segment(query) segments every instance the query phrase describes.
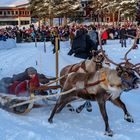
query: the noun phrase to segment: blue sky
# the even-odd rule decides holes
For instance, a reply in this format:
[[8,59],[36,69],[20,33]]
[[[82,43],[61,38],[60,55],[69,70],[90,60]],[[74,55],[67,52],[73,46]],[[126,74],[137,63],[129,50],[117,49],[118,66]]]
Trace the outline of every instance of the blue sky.
[[0,5],[14,5],[26,3],[29,1],[27,0],[0,0]]

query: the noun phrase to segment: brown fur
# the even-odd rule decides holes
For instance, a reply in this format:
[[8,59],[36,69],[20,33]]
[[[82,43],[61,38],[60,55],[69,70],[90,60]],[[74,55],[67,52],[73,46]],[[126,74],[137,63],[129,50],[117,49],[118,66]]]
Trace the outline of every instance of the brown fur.
[[[78,98],[88,99],[92,100],[96,100],[98,102],[99,108],[101,112],[102,116],[104,120],[105,126],[105,134],[109,136],[111,136],[113,135],[113,131],[111,130],[109,125],[108,118],[106,110],[106,102],[107,100],[111,100],[113,103],[119,107],[121,107],[126,117],[125,119],[130,122],[133,122],[133,120],[131,116],[128,112],[125,105],[120,99],[120,95],[123,88],[121,81],[121,79],[117,74],[117,72],[118,71],[107,68],[102,68],[94,74],[94,73],[89,76],[87,75],[89,74],[77,73],[73,73],[70,75],[68,77],[64,85],[64,91],[71,89],[73,87],[77,87],[77,90],[73,92],[69,93],[65,95],[60,96],[60,97],[56,103],[56,104],[48,120],[51,124],[53,120],[53,118],[56,112],[60,112],[64,107],[66,104]],[[102,78],[106,79],[93,87],[86,87],[85,86],[85,82],[89,83],[93,83],[97,81],[102,79]],[[85,87],[87,92],[88,90],[88,94],[83,93]],[[111,87],[112,84],[113,87]],[[112,93],[112,97],[111,95]]]
[[[76,72],[85,73],[93,73],[95,72],[102,67],[102,64],[104,60],[103,56],[101,54],[97,55],[95,57],[93,56],[91,60],[86,60],[85,62],[85,66],[86,72],[81,68],[77,69],[78,68],[76,67],[80,67],[81,63],[84,63],[82,62],[72,65],[69,65],[63,68],[60,73],[60,76],[62,76],[69,73],[74,72],[72,71]],[[67,77],[64,78],[60,80],[60,84],[63,88],[65,82],[67,78]],[[99,65],[101,66],[97,66],[97,63],[101,64]],[[76,71],[73,71],[76,69],[78,70]]]

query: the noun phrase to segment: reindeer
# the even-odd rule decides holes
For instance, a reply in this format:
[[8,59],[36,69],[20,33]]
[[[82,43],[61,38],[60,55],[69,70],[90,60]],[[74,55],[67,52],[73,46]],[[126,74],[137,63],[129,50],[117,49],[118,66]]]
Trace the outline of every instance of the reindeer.
[[[124,57],[125,62],[120,63],[119,65],[113,62],[107,57],[106,56],[108,55],[106,55],[104,50],[103,50],[100,38],[99,36],[99,41],[101,49],[100,48],[100,53],[97,54],[99,55],[97,55],[93,57],[92,56],[91,62],[97,62],[96,63],[96,64],[94,63],[94,67],[93,65],[89,65],[93,68],[95,67],[99,67],[93,70],[92,68],[91,71],[85,71],[85,73],[88,72],[86,73],[94,72],[102,67],[103,67],[103,64],[101,63],[105,62],[107,65],[111,66],[110,65],[109,61],[110,62],[117,66],[116,69],[116,70],[121,73],[120,74],[124,73],[122,74],[128,77],[127,78],[128,79],[129,75],[131,77],[132,75],[134,81],[135,80],[136,77],[135,74],[132,74],[134,70],[139,75],[140,71],[140,67],[139,64],[137,64],[135,65],[129,62],[130,59],[127,59],[127,56],[129,52],[133,49],[136,44],[136,41],[139,36],[139,31],[136,36],[137,37],[132,37],[135,39],[133,44],[131,48],[127,51]],[[89,101],[81,105],[76,109],[76,112],[79,113],[83,110],[84,107],[88,105],[87,111],[92,111],[91,105]],[[64,73],[71,72],[71,71],[73,67],[73,66],[77,66],[77,64],[73,65],[70,65],[63,68],[60,74],[60,75],[64,75]],[[66,79],[66,77],[60,81],[61,86],[63,87],[64,83]],[[70,104],[70,110],[73,111],[74,109]],[[81,72],[78,67],[75,72]],[[128,80],[125,80],[123,81],[124,83],[130,81]],[[130,71],[130,67],[131,67],[135,68],[133,70],[131,69]],[[129,83],[129,88],[131,88],[132,84],[130,85]],[[135,84],[135,88],[137,88],[137,84]],[[128,70],[129,67],[129,73],[127,72]],[[128,74],[131,73],[130,75]],[[125,70],[125,74],[124,72]],[[73,71],[74,73],[74,70]],[[134,87],[134,84],[133,85]]]
[[[74,72],[87,73],[87,74],[89,73],[93,73],[99,69],[103,67],[103,65],[107,65],[110,66],[110,65],[107,60],[106,61],[103,55],[101,50],[97,50],[99,51],[93,51],[92,54],[93,55],[91,59],[92,60],[86,60],[79,63],[73,64],[74,65],[69,65],[63,68],[60,73],[60,76],[63,76],[70,73]],[[67,78],[67,76],[66,76],[60,80],[60,84],[63,89],[63,87],[65,82]],[[89,101],[86,101],[85,104],[88,104],[89,108],[88,106],[87,111],[90,111],[88,112],[92,111],[91,104]],[[74,108],[69,104],[68,103],[67,108],[68,106],[70,111],[74,111]],[[104,52],[105,54],[105,51]]]
[[[101,50],[97,51],[95,51],[94,50],[93,55],[91,59],[92,60],[86,60],[79,63],[74,64],[70,65],[67,66],[63,68],[60,72],[60,76],[62,76],[70,73],[73,72],[89,73],[94,72],[101,68],[104,61],[104,58],[102,54]],[[65,77],[60,80],[60,85],[63,87],[64,84],[67,78],[68,77]]]
[[125,104],[121,101],[120,96],[124,89],[126,89],[125,84],[124,86],[121,79],[118,75],[117,71],[112,69],[106,68],[101,68],[101,69],[89,75],[82,73],[72,73],[71,76],[68,77],[65,83],[64,88],[63,90],[66,91],[72,88],[72,87],[76,87],[78,89],[68,94],[60,96],[56,103],[56,104],[48,120],[51,124],[53,122],[53,118],[56,112],[60,112],[66,104],[78,98],[88,99],[90,100],[97,101],[103,118],[105,123],[105,134],[109,136],[113,136],[113,132],[110,128],[108,120],[108,118],[106,110],[106,101],[109,100],[116,105],[121,108],[122,108],[123,111],[125,116],[124,118],[129,122],[134,122],[132,117],[127,110]]
[[[63,87],[63,90],[66,91],[76,86],[76,90],[65,95],[60,96],[56,103],[55,107],[54,107],[50,116],[48,120],[51,124],[53,122],[53,118],[56,112],[60,112],[65,106],[68,103],[79,98],[87,99],[95,101],[97,101],[101,112],[101,114],[104,120],[105,126],[105,135],[112,136],[113,136],[113,132],[110,128],[108,120],[108,116],[106,110],[106,101],[110,101],[114,104],[122,109],[124,113],[124,119],[129,122],[134,122],[133,118],[132,117],[128,111],[125,105],[121,99],[120,98],[121,93],[125,90],[131,90],[129,89],[130,85],[129,84],[131,81],[132,87],[131,89],[134,88],[137,83],[140,83],[140,79],[132,72],[136,69],[130,68],[128,71],[128,67],[124,66],[121,65],[125,63],[119,64],[118,64],[112,61],[104,54],[104,56],[108,61],[117,66],[116,70],[108,68],[102,68],[98,70],[91,73],[86,73],[74,72],[69,75],[66,80]],[[123,82],[125,81],[129,81],[129,83],[127,82]]]

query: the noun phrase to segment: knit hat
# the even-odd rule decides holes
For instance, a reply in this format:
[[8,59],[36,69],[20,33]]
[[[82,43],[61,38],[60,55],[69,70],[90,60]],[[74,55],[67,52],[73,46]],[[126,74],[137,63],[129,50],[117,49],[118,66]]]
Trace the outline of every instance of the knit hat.
[[27,67],[27,71],[28,75],[32,75],[37,73],[37,70],[33,67],[29,67],[28,69]]

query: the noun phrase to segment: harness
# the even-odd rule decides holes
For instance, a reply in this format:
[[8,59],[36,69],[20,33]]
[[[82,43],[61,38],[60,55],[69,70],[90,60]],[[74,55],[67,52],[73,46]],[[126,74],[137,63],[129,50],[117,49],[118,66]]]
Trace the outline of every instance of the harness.
[[127,86],[128,84],[128,88],[124,90],[127,91],[128,91],[132,89],[133,87],[133,82],[137,79],[136,75],[132,80],[128,80],[122,77],[121,76],[122,83],[126,84]]
[[94,61],[96,64],[96,71],[102,68],[102,61],[95,61],[94,59]]
[[[86,67],[85,62],[87,61],[83,61],[83,62],[79,64],[81,65],[74,64],[71,66],[68,72],[68,73],[75,72],[77,72],[81,67],[83,69],[85,73],[88,73],[87,69],[86,71]],[[96,64],[96,71],[102,68],[102,62],[100,61],[95,61],[94,59],[94,61]]]
[[102,81],[107,87],[108,83],[107,77],[105,72],[102,72],[101,76],[101,80],[96,81],[92,83],[85,83],[85,87],[82,93],[86,94],[90,94],[87,90],[88,87],[90,87],[100,84]]
[[68,72],[68,73],[75,72],[77,72],[81,67],[83,69],[85,73],[89,73],[88,72],[86,69],[85,61],[84,61],[79,65],[75,64],[71,66]]

